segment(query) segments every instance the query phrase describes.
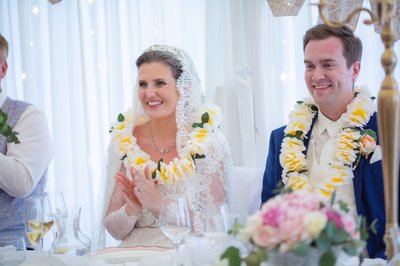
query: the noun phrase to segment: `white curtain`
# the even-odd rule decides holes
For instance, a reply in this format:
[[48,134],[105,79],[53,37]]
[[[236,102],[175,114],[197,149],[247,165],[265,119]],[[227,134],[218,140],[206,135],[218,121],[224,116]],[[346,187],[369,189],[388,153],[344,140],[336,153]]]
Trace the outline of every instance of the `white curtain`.
[[[225,117],[223,128],[230,144],[236,166],[255,167],[264,167],[270,131],[287,122],[287,116],[295,101],[308,94],[303,79],[303,62],[302,39],[305,30],[317,22],[317,8],[309,5],[311,1],[306,1],[297,17],[273,17],[266,0],[66,0],[54,5],[45,0],[0,0],[0,31],[10,42],[9,67],[7,76],[2,85],[6,95],[33,103],[44,111],[48,119],[54,142],[54,159],[49,169],[48,190],[63,190],[70,205],[74,204],[83,206],[82,221],[83,232],[90,234],[92,224],[96,205],[103,198],[98,190],[108,142],[108,129],[111,121],[131,105],[136,75],[135,60],[145,48],[154,43],[170,44],[183,48],[191,54],[199,72],[207,98],[221,106]],[[364,42],[363,67],[357,84],[367,84],[376,93],[383,79],[383,71],[379,61],[384,47],[372,27],[361,24],[363,13],[356,32]],[[400,80],[399,72],[396,68],[395,79]],[[394,50],[400,55],[399,43]]]

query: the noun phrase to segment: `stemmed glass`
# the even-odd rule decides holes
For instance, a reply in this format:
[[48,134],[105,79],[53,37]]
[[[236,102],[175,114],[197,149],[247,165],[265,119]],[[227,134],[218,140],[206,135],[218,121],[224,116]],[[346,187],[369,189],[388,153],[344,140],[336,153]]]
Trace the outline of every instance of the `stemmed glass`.
[[[45,218],[44,216],[45,222],[45,227],[48,226],[47,231],[49,230],[54,223],[59,224],[63,218],[68,216],[68,213],[66,205],[63,194],[62,192],[47,192],[42,195],[43,204],[44,206]],[[53,231],[54,233],[53,234],[54,238],[57,238],[59,233],[57,228],[57,229]],[[46,220],[50,222],[51,223],[46,224]]]
[[26,199],[25,202],[24,216],[25,220],[25,228],[28,240],[35,250],[42,251],[42,238],[44,234],[45,230],[44,225],[43,210],[43,206],[42,201],[40,196],[33,196]]
[[179,246],[184,237],[190,233],[192,228],[191,225],[190,215],[185,198],[181,197],[175,202],[170,202],[165,204],[161,207],[160,218],[160,225],[161,229],[166,236],[173,242],[177,254],[178,254]]

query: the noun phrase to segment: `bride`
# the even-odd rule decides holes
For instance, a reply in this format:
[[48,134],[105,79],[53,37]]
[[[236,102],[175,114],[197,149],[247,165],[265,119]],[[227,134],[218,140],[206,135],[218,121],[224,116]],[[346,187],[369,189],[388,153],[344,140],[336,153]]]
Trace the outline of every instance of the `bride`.
[[[159,227],[159,216],[161,205],[172,202],[182,195],[186,197],[191,214],[193,230],[200,233],[203,229],[206,217],[206,208],[214,203],[223,203],[228,201],[228,177],[232,166],[228,145],[219,127],[222,117],[218,108],[205,101],[200,90],[200,82],[189,55],[181,49],[163,45],[154,45],[145,50],[136,62],[138,68],[137,91],[133,108],[118,116],[118,121],[110,128],[111,136],[109,150],[105,199],[102,215],[102,224],[115,239],[122,240],[121,246],[152,246],[171,247],[172,243],[162,232]],[[102,241],[99,246],[105,245],[103,233]]]

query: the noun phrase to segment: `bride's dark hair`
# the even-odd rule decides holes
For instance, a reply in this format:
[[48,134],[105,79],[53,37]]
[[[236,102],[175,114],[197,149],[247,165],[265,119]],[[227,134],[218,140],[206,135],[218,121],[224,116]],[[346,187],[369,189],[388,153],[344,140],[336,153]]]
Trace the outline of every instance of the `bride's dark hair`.
[[138,68],[144,63],[158,62],[163,63],[169,66],[170,66],[173,75],[176,80],[179,78],[182,72],[182,66],[180,61],[175,57],[169,53],[162,51],[152,50],[154,51],[147,51],[142,54],[136,61],[136,65]]

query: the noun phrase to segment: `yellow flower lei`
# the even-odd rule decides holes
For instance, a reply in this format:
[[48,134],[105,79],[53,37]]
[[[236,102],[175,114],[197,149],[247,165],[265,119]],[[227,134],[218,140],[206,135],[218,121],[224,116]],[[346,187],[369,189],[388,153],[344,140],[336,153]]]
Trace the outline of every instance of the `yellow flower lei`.
[[369,91],[365,88],[355,88],[355,97],[351,103],[347,106],[347,112],[342,115],[341,118],[345,125],[342,130],[337,136],[335,140],[333,157],[328,172],[328,177],[318,188],[310,183],[306,174],[308,170],[305,154],[305,150],[304,139],[311,127],[313,119],[318,111],[318,107],[312,100],[298,101],[289,117],[289,122],[284,131],[285,135],[281,145],[280,163],[283,168],[282,176],[282,180],[285,185],[294,189],[298,189],[319,190],[323,196],[330,197],[335,190],[353,178],[353,167],[357,165],[359,156],[361,155],[359,143],[362,133],[370,134],[371,133],[377,135],[371,130],[361,130],[368,122],[371,116],[375,112],[373,101],[375,98],[370,96]]
[[[118,118],[118,122],[113,125],[109,131],[112,135],[112,140],[115,144],[117,153],[124,162],[126,167],[132,166],[136,168],[143,169],[148,166],[152,177],[163,184],[182,182],[185,176],[192,176],[196,170],[195,160],[205,158],[210,133],[219,126],[221,116],[218,109],[209,106],[200,116],[199,122],[192,124],[193,129],[185,146],[179,153],[179,158],[174,159],[168,163],[164,163],[162,159],[156,163],[152,161],[149,155],[142,150],[137,143],[136,138],[132,135],[131,131],[133,127],[132,111],[128,110],[125,114],[119,114]],[[139,116],[136,125],[144,124],[144,118]]]

